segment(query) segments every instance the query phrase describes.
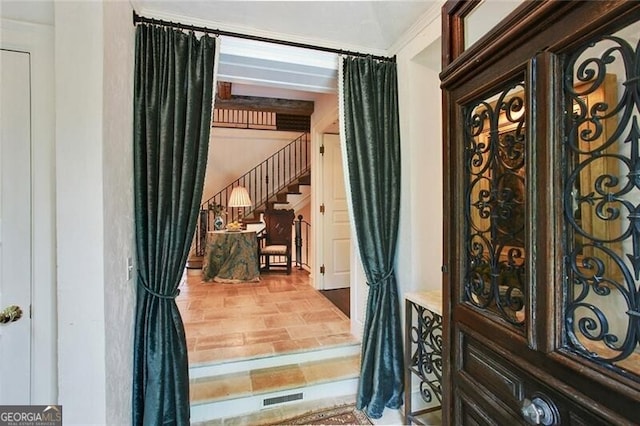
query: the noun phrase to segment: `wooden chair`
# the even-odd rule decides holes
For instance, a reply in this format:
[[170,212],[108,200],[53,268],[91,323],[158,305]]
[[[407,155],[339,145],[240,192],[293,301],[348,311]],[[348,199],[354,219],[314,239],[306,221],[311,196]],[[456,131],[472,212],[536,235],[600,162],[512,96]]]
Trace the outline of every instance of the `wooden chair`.
[[[264,214],[265,228],[264,232],[260,237],[259,252],[260,259],[264,261],[263,271],[269,271],[273,268],[279,268],[286,267],[287,274],[291,274],[292,256],[292,229],[295,216],[294,210],[268,209]],[[282,263],[272,264],[270,259],[273,257],[280,259],[284,257],[286,261],[284,265]]]

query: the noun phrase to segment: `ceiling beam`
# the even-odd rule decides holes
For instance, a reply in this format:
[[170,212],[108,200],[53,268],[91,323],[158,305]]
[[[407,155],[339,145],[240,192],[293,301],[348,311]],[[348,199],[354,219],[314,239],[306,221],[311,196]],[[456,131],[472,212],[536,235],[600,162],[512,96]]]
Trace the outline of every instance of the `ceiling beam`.
[[213,108],[222,109],[228,109],[273,112],[283,114],[310,116],[314,110],[314,101],[295,100],[272,98],[249,96],[241,96],[233,95],[228,99],[221,99],[217,94]]
[[216,95],[221,99],[226,100],[230,99],[231,95],[232,87],[232,83],[230,82],[219,81],[217,82],[217,86]]

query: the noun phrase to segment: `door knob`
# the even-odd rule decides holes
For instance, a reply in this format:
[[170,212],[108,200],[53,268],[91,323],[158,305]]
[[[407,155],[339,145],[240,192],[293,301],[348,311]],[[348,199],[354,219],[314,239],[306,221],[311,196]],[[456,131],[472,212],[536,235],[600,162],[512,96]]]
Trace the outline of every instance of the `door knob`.
[[532,399],[533,400],[524,399],[521,411],[524,418],[527,423],[533,425],[543,425],[547,426],[559,424],[559,417],[558,412],[553,403],[537,396]]
[[0,324],[4,324],[6,323],[18,321],[22,316],[23,312],[20,307],[15,305],[12,305],[5,308],[4,310],[0,311]]

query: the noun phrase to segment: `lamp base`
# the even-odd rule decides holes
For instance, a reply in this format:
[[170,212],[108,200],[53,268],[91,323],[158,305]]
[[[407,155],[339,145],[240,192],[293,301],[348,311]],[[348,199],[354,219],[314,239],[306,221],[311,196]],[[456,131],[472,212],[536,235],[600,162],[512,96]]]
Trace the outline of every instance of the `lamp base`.
[[239,212],[238,218],[238,222],[240,225],[240,229],[245,230],[247,229],[246,223],[244,223],[244,221],[243,208],[241,208]]

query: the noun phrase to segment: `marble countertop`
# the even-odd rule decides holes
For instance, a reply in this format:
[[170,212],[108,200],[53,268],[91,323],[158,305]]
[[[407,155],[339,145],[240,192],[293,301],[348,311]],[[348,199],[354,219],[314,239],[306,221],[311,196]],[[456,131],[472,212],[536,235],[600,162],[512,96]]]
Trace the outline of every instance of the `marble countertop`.
[[443,305],[442,292],[441,290],[436,290],[432,291],[426,291],[406,293],[405,295],[405,299],[410,301],[427,309],[442,316],[442,309]]

